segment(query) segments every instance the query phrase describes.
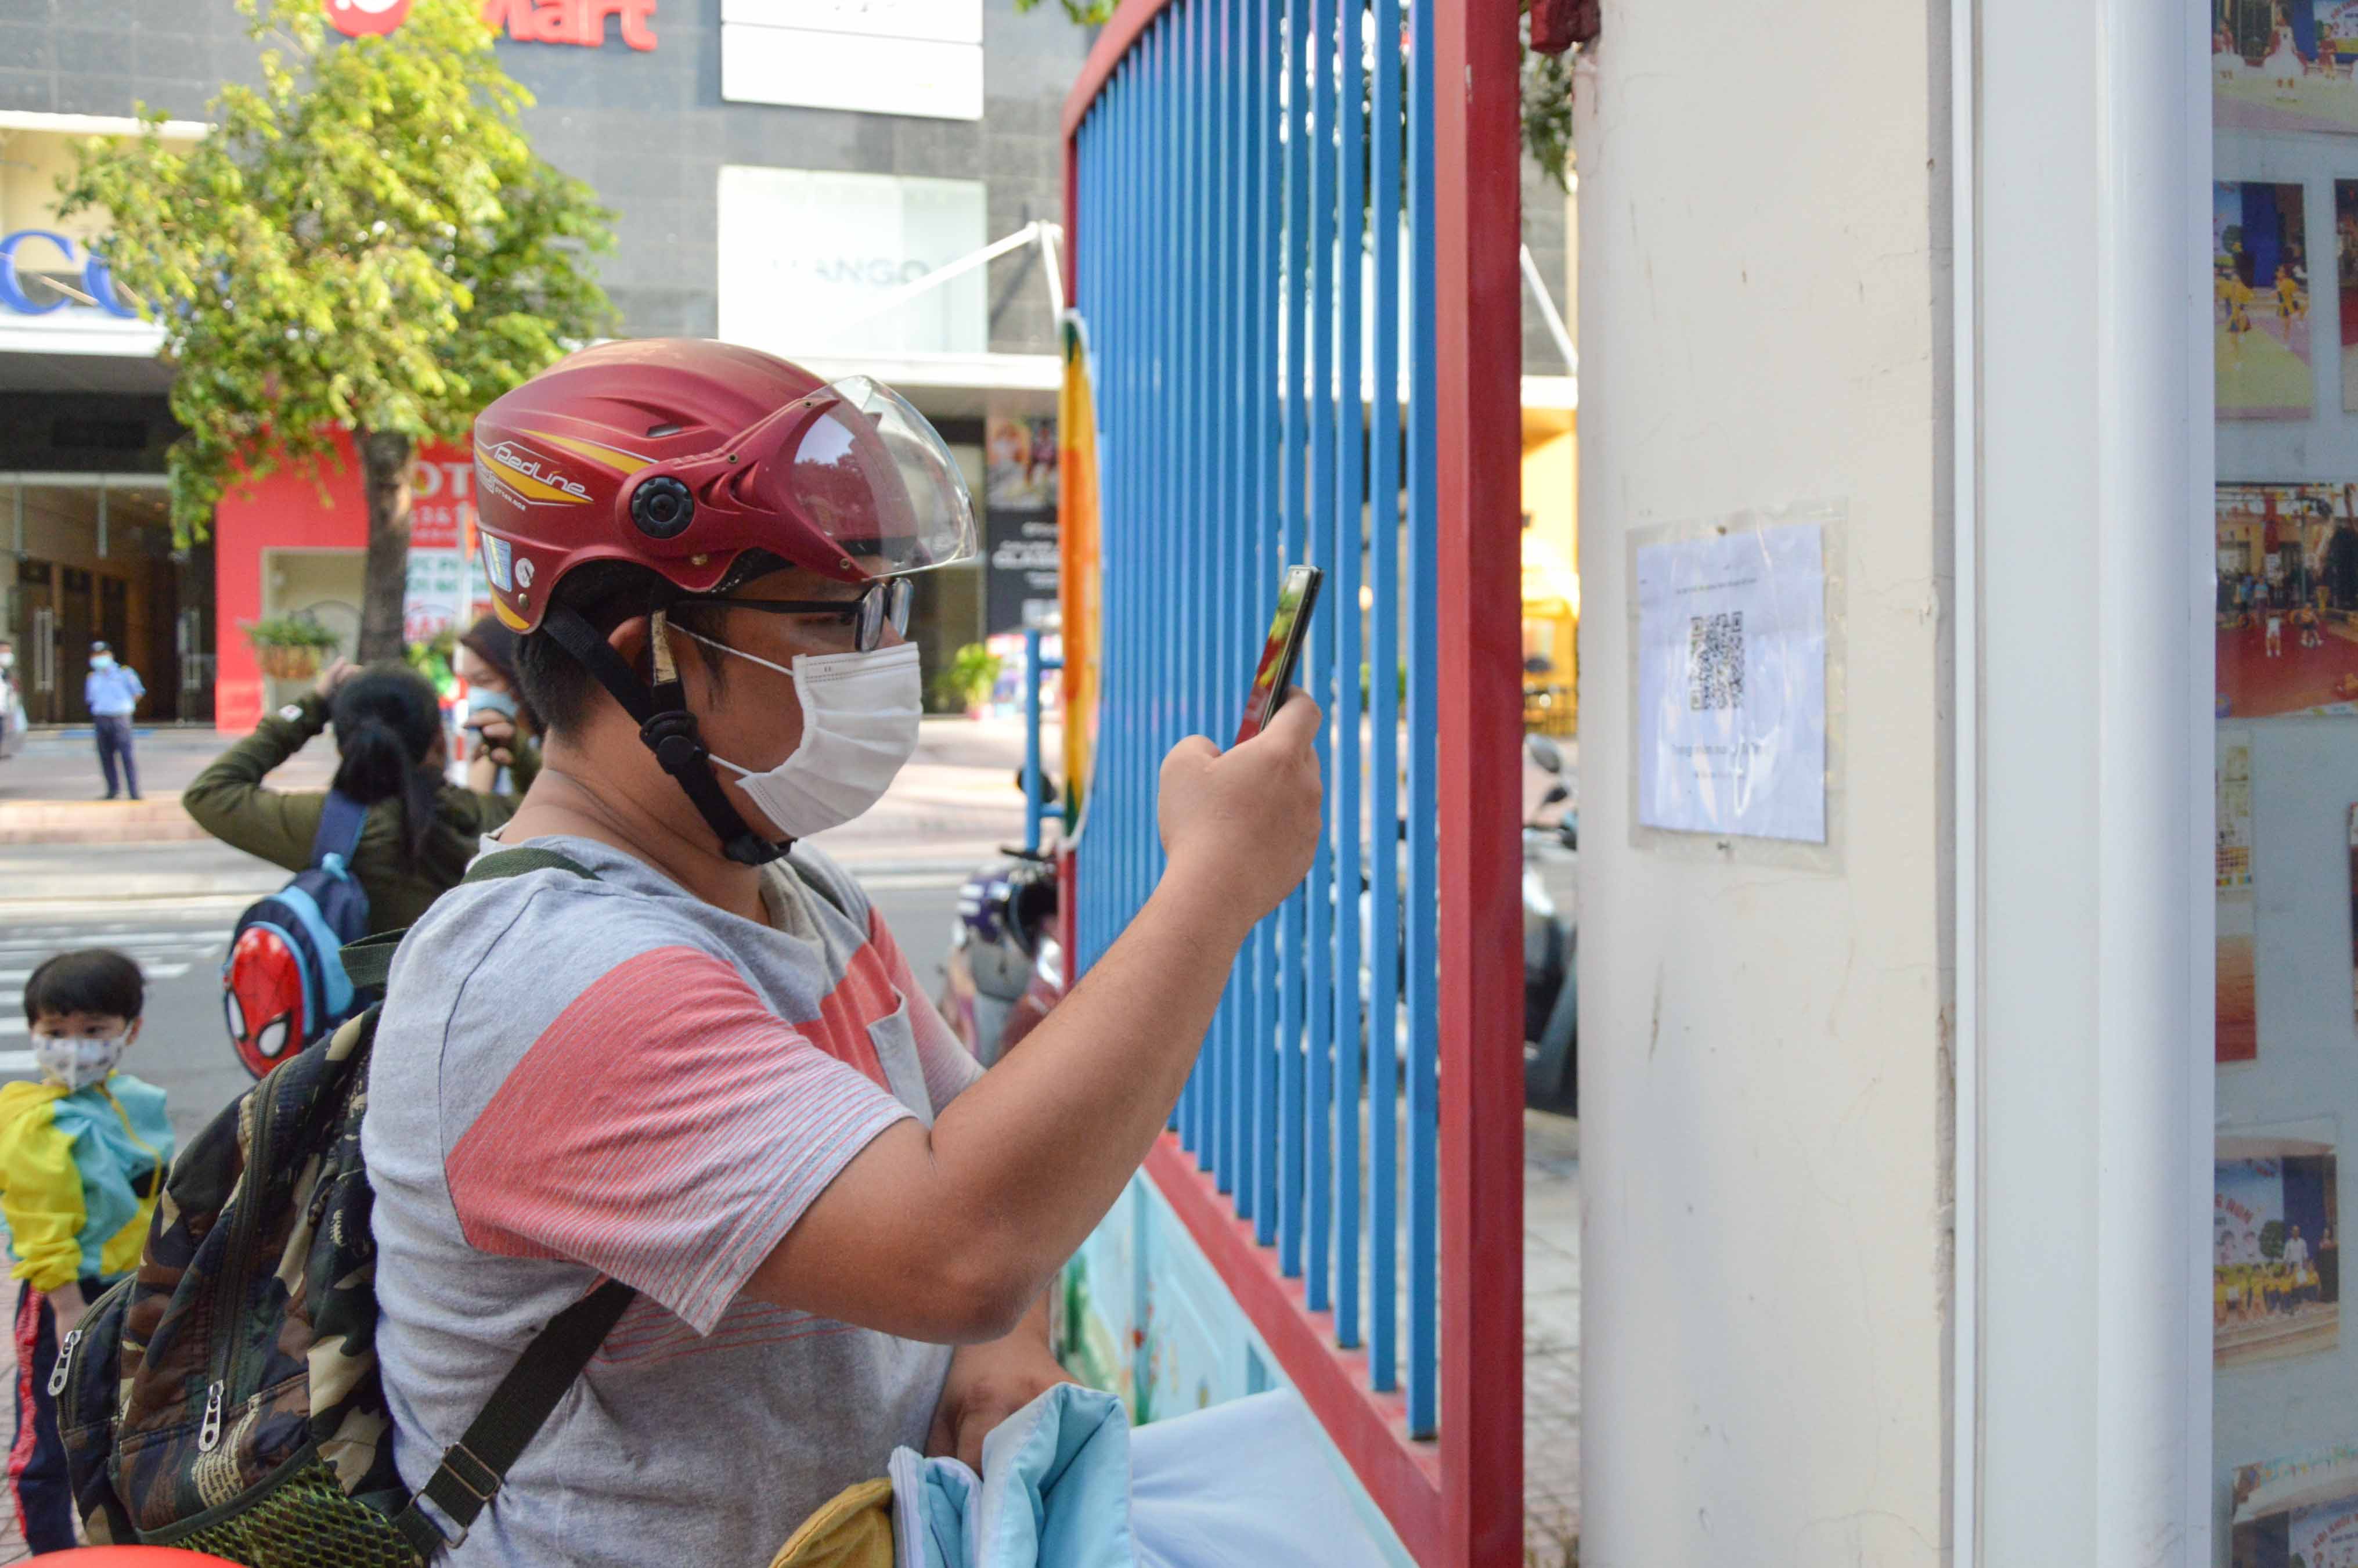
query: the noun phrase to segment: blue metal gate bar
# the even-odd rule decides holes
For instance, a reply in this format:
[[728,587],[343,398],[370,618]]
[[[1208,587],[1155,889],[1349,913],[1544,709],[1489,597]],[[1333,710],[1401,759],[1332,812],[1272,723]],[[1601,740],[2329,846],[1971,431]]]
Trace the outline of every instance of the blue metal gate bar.
[[1401,33],[1400,0],[1376,0],[1373,189],[1374,273],[1372,398],[1373,455],[1369,484],[1370,671],[1371,723],[1370,1004],[1368,1024],[1370,1083],[1369,1348],[1371,1385],[1382,1392],[1397,1387],[1398,1059],[1400,925],[1388,913],[1400,907],[1399,838],[1400,606],[1399,602],[1400,375],[1398,339],[1402,102],[1397,47]]
[[1439,817],[1437,739],[1439,728],[1438,555],[1437,311],[1433,283],[1436,235],[1433,169],[1434,10],[1429,0],[1415,0],[1411,49],[1412,366],[1407,535],[1409,597],[1409,884],[1402,912],[1406,941],[1406,1007],[1409,1020],[1407,1146],[1409,1190],[1409,1322],[1406,1389],[1410,1431],[1418,1437],[1432,1435],[1437,1425],[1437,1281],[1439,978],[1437,834],[1422,830]]
[[[1334,70],[1336,0],[1313,0],[1314,31],[1307,62],[1314,79],[1308,141],[1312,169],[1311,190],[1311,353],[1302,370],[1311,407],[1311,473],[1306,559],[1331,572],[1335,550],[1334,319],[1335,199],[1336,166]],[[1339,889],[1333,877],[1334,794],[1330,786],[1324,801],[1325,827],[1310,879],[1307,946],[1308,1054],[1307,1147],[1309,1194],[1305,1268],[1308,1307],[1313,1313],[1329,1309],[1332,1222],[1333,996],[1339,978],[1334,971],[1333,927]],[[1332,628],[1341,607],[1328,598],[1313,622],[1303,657],[1305,688],[1334,715]],[[1331,723],[1319,735],[1318,754],[1323,777],[1334,778]]]
[[1336,141],[1342,179],[1337,198],[1340,233],[1333,253],[1338,299],[1336,436],[1339,456],[1334,508],[1336,531],[1331,624],[1336,633],[1333,693],[1336,754],[1332,777],[1336,902],[1335,972],[1336,1292],[1336,1338],[1345,1348],[1359,1345],[1360,1096],[1362,1025],[1361,931],[1360,700],[1364,459],[1361,367],[1364,117],[1361,0],[1342,0],[1338,49],[1340,118]]
[[[1282,84],[1287,152],[1286,189],[1289,211],[1284,241],[1284,427],[1280,499],[1285,560],[1294,563],[1307,558],[1306,480],[1303,471],[1309,432],[1303,382],[1307,357],[1310,167],[1303,43],[1308,35],[1309,0],[1289,0]],[[1277,1048],[1282,1059],[1282,1204],[1279,1247],[1281,1271],[1289,1279],[1302,1275],[1306,1125],[1303,1034],[1305,1010],[1303,963],[1310,895],[1304,889],[1287,900],[1281,915],[1281,1017]]]
[[[1255,503],[1249,516],[1257,526],[1265,519],[1282,534],[1282,415],[1280,369],[1284,173],[1280,97],[1282,64],[1283,0],[1250,0],[1260,21],[1252,58],[1255,196],[1253,234],[1249,264],[1254,351],[1249,358],[1254,441]],[[1277,936],[1282,917],[1262,922],[1253,938],[1255,989],[1251,1013],[1256,1177],[1255,1237],[1260,1247],[1271,1247],[1278,1238],[1280,1119],[1280,952]],[[1257,530],[1247,580],[1257,606],[1271,602],[1278,553]]]

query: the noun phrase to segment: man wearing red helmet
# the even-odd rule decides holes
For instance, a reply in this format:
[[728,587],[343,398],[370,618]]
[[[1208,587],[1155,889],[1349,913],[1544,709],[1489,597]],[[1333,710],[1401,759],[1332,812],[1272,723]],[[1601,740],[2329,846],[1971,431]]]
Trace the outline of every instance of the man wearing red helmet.
[[404,1478],[424,1485],[541,1325],[609,1279],[639,1295],[450,1558],[455,1563],[758,1563],[841,1487],[879,1476],[899,1444],[978,1459],[983,1433],[1060,1375],[1045,1346],[1044,1292],[1118,1195],[1171,1113],[1243,936],[1308,871],[1319,826],[1314,707],[1295,699],[1260,737],[1226,753],[1195,738],[1165,761],[1159,813],[1169,869],[1141,916],[1051,1017],[987,1077],[952,1038],[855,881],[800,840],[873,805],[915,745],[921,683],[905,629],[910,574],[972,554],[972,505],[939,436],[895,394],[863,378],[828,385],[776,358],[707,341],[613,343],[577,354],[487,409],[476,430],[482,555],[526,697],[545,721],[543,769],[502,838],[560,852],[596,879],[551,869],[455,889],[414,928],[396,957],[372,1064],[365,1151],[377,1195],[379,1344]]

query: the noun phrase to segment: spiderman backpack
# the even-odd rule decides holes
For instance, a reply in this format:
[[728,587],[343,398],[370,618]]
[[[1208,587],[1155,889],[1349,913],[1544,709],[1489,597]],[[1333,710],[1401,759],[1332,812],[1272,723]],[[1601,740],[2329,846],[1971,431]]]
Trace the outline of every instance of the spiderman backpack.
[[247,907],[236,925],[222,971],[224,1015],[235,1051],[246,1069],[258,1078],[360,1010],[360,1002],[339,950],[368,935],[369,901],[349,868],[365,822],[368,808],[341,793],[330,790],[314,838],[310,864],[276,892]]

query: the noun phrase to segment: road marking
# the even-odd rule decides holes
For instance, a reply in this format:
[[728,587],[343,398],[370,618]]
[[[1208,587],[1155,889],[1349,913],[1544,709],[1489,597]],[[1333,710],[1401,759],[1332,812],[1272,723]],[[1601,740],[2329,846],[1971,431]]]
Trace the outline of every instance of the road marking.
[[26,1074],[38,1072],[38,1068],[35,1052],[28,1049],[21,1051],[9,1051],[0,1052],[0,1074]]
[[[142,961],[140,967],[144,977],[151,982],[182,978],[194,967],[192,962],[172,962],[152,963]],[[0,969],[0,988],[21,985],[30,978],[32,969]]]
[[229,934],[228,928],[131,933],[113,932],[83,926],[59,927],[54,935],[19,935],[0,938],[0,955],[41,951],[66,944],[100,945],[119,948],[177,948],[210,946],[216,942],[226,943]]

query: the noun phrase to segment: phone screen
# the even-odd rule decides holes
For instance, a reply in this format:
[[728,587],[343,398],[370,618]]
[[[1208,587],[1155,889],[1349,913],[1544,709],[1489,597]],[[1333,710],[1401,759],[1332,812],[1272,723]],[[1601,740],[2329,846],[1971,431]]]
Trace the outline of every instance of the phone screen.
[[1298,565],[1289,568],[1282,580],[1274,614],[1234,744],[1240,743],[1258,734],[1285,698],[1291,687],[1304,633],[1319,595],[1324,572],[1314,567]]

